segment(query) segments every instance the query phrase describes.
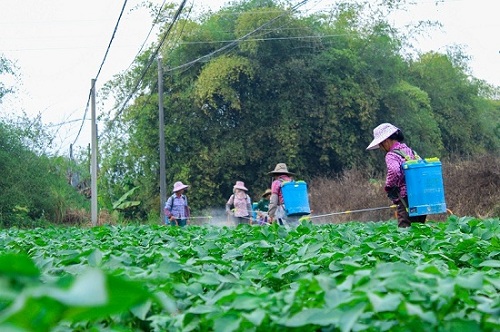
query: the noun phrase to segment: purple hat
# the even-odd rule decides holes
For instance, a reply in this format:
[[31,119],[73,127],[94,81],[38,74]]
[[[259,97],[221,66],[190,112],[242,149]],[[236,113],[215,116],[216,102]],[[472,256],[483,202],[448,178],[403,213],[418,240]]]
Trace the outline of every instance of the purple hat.
[[373,130],[374,139],[372,141],[366,149],[367,150],[371,150],[376,149],[378,148],[380,143],[381,143],[399,130],[398,128],[393,125],[389,123],[382,123]]
[[248,190],[245,186],[244,182],[242,181],[236,181],[236,183],[233,188],[236,189],[240,189],[245,191],[249,191]]
[[180,190],[188,188],[188,185],[183,184],[181,181],[177,181],[179,182],[175,182],[173,187],[173,191],[172,192],[174,193]]

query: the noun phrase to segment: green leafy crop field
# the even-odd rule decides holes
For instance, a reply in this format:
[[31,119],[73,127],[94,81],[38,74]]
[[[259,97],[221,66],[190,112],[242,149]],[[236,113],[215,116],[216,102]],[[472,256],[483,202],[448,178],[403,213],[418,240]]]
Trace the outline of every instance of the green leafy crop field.
[[500,331],[500,223],[498,218],[484,219],[451,217],[445,222],[432,222],[399,231],[394,222],[378,222],[317,225],[306,222],[297,228],[242,226],[235,228],[208,226],[191,226],[183,229],[163,226],[106,226],[91,228],[54,228],[29,230],[7,229],[0,232],[0,331]]

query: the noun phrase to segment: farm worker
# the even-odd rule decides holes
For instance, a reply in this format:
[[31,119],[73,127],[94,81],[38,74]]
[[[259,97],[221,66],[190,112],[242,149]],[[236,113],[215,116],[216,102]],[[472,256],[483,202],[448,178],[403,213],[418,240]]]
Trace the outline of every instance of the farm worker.
[[403,143],[404,139],[403,133],[400,129],[389,123],[382,123],[373,130],[374,138],[366,149],[371,150],[379,148],[386,153],[385,160],[387,167],[387,172],[385,184],[385,190],[389,199],[391,199],[393,203],[397,205],[397,210],[398,226],[403,228],[411,226],[411,223],[425,223],[426,215],[410,217],[407,210],[408,203],[406,182],[403,171],[401,167],[405,160],[401,153],[413,159],[417,157],[413,150]]
[[168,199],[166,203],[164,208],[165,222],[167,225],[184,227],[188,223],[190,215],[190,209],[188,203],[187,197],[184,193],[188,186],[184,184],[180,181],[174,183],[173,189],[173,193]]
[[278,163],[273,171],[269,172],[273,177],[273,180],[271,186],[271,193],[268,214],[270,224],[276,220],[280,225],[287,225],[295,227],[300,224],[299,220],[300,216],[286,216],[282,191],[282,184],[285,182],[292,181],[292,177],[294,173],[288,171],[286,163]]
[[[233,216],[236,226],[240,224],[251,224],[252,220],[251,213],[252,215],[252,204],[250,196],[247,193],[248,190],[245,186],[244,181],[236,181],[236,183],[233,187],[233,193],[230,197],[226,203],[225,209],[227,214]],[[231,211],[231,207],[234,207],[233,211]]]
[[261,226],[268,223],[268,212],[270,200],[271,193],[271,189],[266,189],[266,191],[261,195],[261,199],[258,202],[256,206],[256,210],[257,214],[258,222]]

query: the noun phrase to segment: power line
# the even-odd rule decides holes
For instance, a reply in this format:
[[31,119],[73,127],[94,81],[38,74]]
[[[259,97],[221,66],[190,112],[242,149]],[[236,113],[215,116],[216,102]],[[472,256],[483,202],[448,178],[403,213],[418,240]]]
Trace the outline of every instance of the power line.
[[[114,28],[113,33],[109,42],[104,56],[97,73],[96,77],[94,78],[94,82],[96,81],[99,76],[105,62],[110,49],[112,43],[114,39],[120,22],[124,11],[128,0],[124,0],[120,13]],[[91,97],[92,93],[92,91],[95,87],[95,83],[94,83],[90,90],[85,109],[83,119],[82,117],[82,122],[76,137],[73,143],[73,145],[75,144],[80,135],[87,115]]]
[[[254,30],[249,32],[243,36],[235,40],[220,48],[189,62],[167,70],[169,72],[186,67],[190,66],[205,59],[209,58],[216,54],[221,52],[231,47],[235,46],[242,41],[246,39],[253,34],[261,30],[274,22],[288,13],[287,11],[281,14],[266,22]],[[301,6],[307,3],[310,0],[303,0],[297,4],[292,7],[289,11],[294,11]]]
[[133,61],[131,63],[125,71],[125,72],[128,71],[134,62],[137,57],[139,56],[143,49],[153,30],[156,24],[158,24],[159,19],[161,12],[162,12],[166,2],[166,0],[164,0],[159,9],[151,27],[141,46],[139,50],[136,54]]
[[[193,9],[193,3],[191,3],[191,6],[185,20],[184,19],[184,24],[183,24],[178,37],[177,38],[176,42],[174,42],[174,44],[178,42],[179,38],[180,39],[185,27],[187,22],[187,17],[188,19],[191,14]],[[140,111],[139,109],[139,113],[141,113],[149,102],[150,102],[151,97],[151,93],[147,95],[147,100],[143,102]],[[158,81],[155,81],[153,87],[151,91],[155,91],[158,87]],[[161,9],[158,13],[157,17],[156,21],[161,13]],[[123,132],[121,138],[124,139],[124,135]]]
[[[254,38],[243,40],[247,42],[256,41],[261,41],[284,40],[307,39],[317,39],[333,37],[337,37],[348,36],[353,35],[349,33],[344,33],[340,34],[318,35],[291,36],[283,37]],[[210,41],[204,41],[186,42],[180,43],[185,45],[196,44],[208,44],[227,43],[231,43],[238,40],[232,40]]]
[[167,30],[164,34],[162,39],[156,49],[151,56],[140,77],[137,81],[136,84],[117,113],[111,122],[112,123],[119,117],[125,108],[127,104],[135,93],[157,55],[161,47],[165,41],[171,30],[178,19],[184,7],[187,0],[183,0],[174,16],[172,21]]
[[[294,12],[300,7],[307,3],[310,0],[304,0],[296,4],[291,9],[284,12],[280,11],[281,14],[271,19],[255,29],[249,32],[243,36],[235,40],[231,41],[227,44],[209,53],[189,62],[183,64],[179,66],[166,70],[168,72],[185,68],[190,66],[205,59],[209,58],[213,55],[229,49],[236,46],[240,42],[248,39],[248,37],[257,32],[262,30],[269,25],[276,21],[290,12]],[[143,71],[141,76],[131,93],[130,93],[120,109],[110,123],[110,127],[114,122],[121,114],[137,89],[140,83],[144,77],[151,64],[155,58],[157,53],[164,42],[168,33],[169,33],[178,16],[176,12],[176,16],[165,34],[163,39]],[[185,2],[184,0],[182,5],[183,7]],[[272,28],[271,31],[275,31]]]

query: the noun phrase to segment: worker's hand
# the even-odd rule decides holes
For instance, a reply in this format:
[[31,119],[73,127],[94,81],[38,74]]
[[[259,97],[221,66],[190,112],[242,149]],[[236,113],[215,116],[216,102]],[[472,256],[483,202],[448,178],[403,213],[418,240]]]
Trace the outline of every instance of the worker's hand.
[[173,215],[169,217],[169,220],[172,221],[176,220],[176,219]]
[[385,187],[385,190],[387,194],[388,198],[394,201],[399,199],[400,198],[399,191],[399,187]]

